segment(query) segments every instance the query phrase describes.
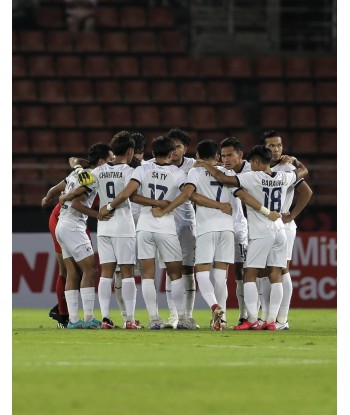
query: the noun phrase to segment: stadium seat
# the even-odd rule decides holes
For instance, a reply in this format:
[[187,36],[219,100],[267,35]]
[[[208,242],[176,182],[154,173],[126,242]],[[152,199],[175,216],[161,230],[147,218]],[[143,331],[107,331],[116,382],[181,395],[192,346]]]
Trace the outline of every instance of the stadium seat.
[[80,32],[75,34],[75,48],[77,52],[98,52],[101,50],[101,46],[100,33],[96,32]]
[[121,97],[121,89],[119,81],[101,80],[99,80],[95,82],[95,88],[96,100],[99,102],[120,102],[122,98]]
[[215,103],[234,103],[235,99],[234,89],[231,81],[212,81],[208,82],[207,89],[207,101]]
[[49,114],[50,124],[51,126],[60,127],[74,127],[76,124],[74,107],[72,106],[52,106],[49,110]]
[[48,77],[55,76],[55,70],[56,66],[54,62],[54,60],[52,56],[33,56],[28,58],[27,63],[28,61],[28,70],[30,75],[33,76],[39,76]]
[[35,158],[31,157],[32,158],[21,158],[17,160],[14,160],[12,167],[13,169],[13,181],[22,183],[30,181],[37,181],[40,177],[41,171]]
[[[146,143],[150,143],[154,140],[153,139],[158,137],[164,134],[164,129],[157,129],[153,130],[146,130],[144,133]],[[146,154],[150,152],[151,150],[150,145],[147,145],[146,148]],[[146,159],[153,158],[152,154],[149,154],[149,157],[145,157]]]
[[20,126],[20,116],[18,107],[14,106],[12,106],[12,125],[13,127],[17,127]]
[[148,85],[147,81],[141,80],[135,80],[131,81],[127,81],[123,83],[123,94],[125,102],[140,103],[145,102],[149,102],[149,96]]
[[317,154],[319,150],[318,147],[318,137],[315,131],[309,132],[296,132],[292,133],[291,138],[291,150],[293,155],[296,154],[304,155],[305,154]]
[[[85,138],[85,143],[86,147],[85,154],[87,149],[88,150],[90,146],[95,144],[98,142],[102,142],[109,143],[114,135],[116,130],[116,128],[112,128],[109,130],[102,130],[100,129],[96,130],[90,129],[84,134]],[[85,155],[84,158],[86,157]]]
[[69,165],[68,160],[66,160],[61,156],[58,158],[50,158],[50,164],[47,169],[43,170],[43,174],[45,178],[45,180],[49,183],[57,184],[63,180],[70,174],[71,170],[70,166]]
[[128,52],[129,50],[129,43],[128,36],[127,32],[123,31],[121,32],[104,32],[102,35],[102,47],[104,51],[109,52],[117,52],[115,53]]
[[27,130],[13,130],[12,135],[12,150],[13,154],[26,154],[30,153],[30,148],[28,142],[28,134]]
[[101,28],[113,28],[115,29],[119,27],[118,14],[118,9],[115,7],[111,7],[99,5],[96,10],[96,22],[98,27]]
[[84,71],[86,76],[97,77],[109,77],[111,74],[110,61],[108,56],[87,56],[84,61]]
[[46,110],[45,106],[34,105],[36,106],[32,106],[22,107],[20,113],[21,111],[21,117],[22,125],[26,127],[33,127],[46,126],[47,122],[46,117]]
[[337,100],[337,83],[335,82],[317,82],[315,89],[315,91],[316,101],[322,103],[322,102],[327,103],[335,103]]
[[152,97],[152,101],[155,102],[177,102],[178,100],[177,86],[175,82],[173,81],[155,81],[151,83]]
[[219,108],[218,111],[218,123],[220,127],[227,128],[241,128],[245,127],[245,123],[244,114],[241,108],[236,107],[224,106],[226,107]]
[[40,31],[21,31],[20,33],[19,31],[20,45],[20,49],[23,51],[38,52],[42,52],[46,50],[45,40],[45,36],[44,32]]
[[12,205],[15,206],[19,206],[23,205],[22,188],[22,184],[20,183],[13,183],[12,186]]
[[185,52],[186,48],[185,47],[184,37],[181,31],[161,31],[159,35],[160,51],[160,52],[171,53],[181,53]]
[[66,55],[66,56],[62,55],[64,56],[58,56],[56,61],[57,67],[57,73],[59,76],[66,77],[77,77],[82,76],[82,70],[81,61],[79,56],[70,56]]
[[14,81],[12,85],[13,87],[12,95],[13,101],[18,101],[23,102],[30,101],[34,101],[37,99],[36,86],[36,85],[34,81],[26,80],[16,80],[18,81]]
[[210,106],[201,106],[197,107],[191,107],[191,126],[195,129],[209,129],[216,128],[217,126],[215,108]]
[[81,131],[74,130],[70,131],[58,131],[58,143],[60,152],[65,153],[70,156],[75,156],[82,153],[86,155],[88,147],[85,142],[85,134]]
[[130,47],[132,52],[139,53],[148,53],[157,51],[157,40],[155,32],[149,31],[135,31],[130,34]]
[[167,77],[168,75],[167,62],[166,58],[160,57],[144,57],[142,60],[142,72],[143,76],[148,77]]
[[64,82],[57,80],[41,80],[40,83],[40,101],[50,103],[62,103],[66,101],[65,93],[65,89]]
[[256,72],[258,77],[263,78],[283,78],[283,65],[282,58],[275,56],[277,57],[271,56],[266,57],[262,57],[257,59],[256,66]]
[[154,106],[139,106],[134,108],[134,124],[138,127],[136,128],[152,127],[156,127],[160,126],[160,117],[158,107]]
[[285,63],[285,71],[286,77],[291,78],[308,78],[312,75],[311,60],[307,57],[289,57],[291,58],[286,58]]
[[336,129],[337,127],[337,110],[336,106],[323,106],[319,108],[319,126],[322,128],[332,128]]
[[174,58],[170,58],[169,67],[171,76],[177,78],[188,77],[195,78],[196,76],[196,64],[194,59],[186,57],[172,57]]
[[84,105],[85,106],[81,106],[78,108],[77,115],[78,125],[82,127],[99,127],[104,125],[104,123],[103,110],[101,106],[97,105],[86,106]]
[[313,84],[310,82],[289,82],[287,88],[287,98],[288,102],[293,103],[304,102],[308,102],[312,103],[314,100],[314,95]]
[[173,15],[170,9],[168,8],[157,7],[148,9],[147,22],[148,27],[153,28],[171,28],[174,26],[174,22]]
[[146,19],[145,8],[141,7],[124,7],[120,9],[120,26],[124,28],[141,28],[146,26]]
[[214,140],[214,141],[218,142],[222,141],[225,137],[222,130],[201,130],[200,133],[200,138],[198,142],[203,140],[210,139]]
[[307,106],[298,106],[296,107],[291,107],[289,113],[290,125],[294,128],[315,128],[317,125],[317,118],[316,111],[315,107]]
[[[327,158],[319,158],[317,161],[318,168],[313,170],[312,173],[313,179],[317,181],[321,180],[324,181],[336,181],[337,177],[337,160],[329,157]],[[334,187],[336,187],[336,183],[334,183]]]
[[63,7],[50,5],[50,6],[41,5],[38,8],[36,18],[37,16],[37,23],[40,28],[49,29],[59,29],[65,27],[65,20],[64,11]]
[[205,102],[206,100],[206,95],[204,83],[201,81],[194,81],[192,82],[181,82],[179,88],[179,93],[180,101],[185,102]]
[[274,103],[285,102],[286,88],[284,83],[279,81],[272,82],[259,82],[259,98],[260,102],[267,103]]
[[256,134],[253,133],[248,131],[243,131],[238,133],[237,134],[233,128],[232,132],[230,129],[228,132],[228,136],[233,136],[237,138],[241,143],[243,147],[244,154],[247,154],[257,143],[257,138]]
[[337,58],[335,57],[319,57],[314,59],[314,73],[316,78],[336,78],[337,76]]
[[261,109],[261,113],[260,122],[261,126],[266,129],[271,128],[283,128],[288,126],[288,116],[286,107],[282,106],[266,106]]
[[46,194],[49,186],[47,184],[43,183],[25,183],[24,185],[23,183],[22,198],[24,202],[24,205],[31,206],[40,206],[41,201],[42,199]]
[[220,77],[220,78],[224,76],[223,67],[223,61],[221,58],[209,57],[205,57],[203,58],[199,58],[197,61],[197,72],[198,76],[205,77]]
[[162,109],[162,125],[170,129],[177,127],[181,128],[185,128],[189,126],[188,115],[188,108],[181,106],[164,106]]
[[38,131],[32,131],[31,136],[31,146],[33,154],[49,153],[54,154],[58,152],[56,133],[54,130],[42,130]]
[[93,101],[93,94],[92,90],[91,81],[87,80],[72,80],[67,82],[66,87],[67,85],[67,91],[68,101],[73,102],[85,103],[89,103]]
[[119,58],[114,58],[112,62],[112,67],[113,75],[117,77],[138,77],[140,74],[140,67],[138,58],[134,57],[117,57]]
[[71,32],[65,31],[48,31],[47,34],[47,47],[48,51],[53,52],[70,52],[74,50],[73,46],[74,42],[73,39],[73,35]]
[[105,115],[106,125],[113,127],[113,131],[122,128],[128,128],[133,125],[132,118],[132,114],[129,106],[108,106],[105,110]]
[[26,60],[24,56],[18,55],[14,55],[12,59],[12,75],[14,78],[19,77],[25,77],[27,74],[26,64]]
[[225,74],[227,77],[238,78],[243,78],[250,77],[253,75],[252,70],[252,64],[250,59],[245,57],[237,57],[233,58],[228,58],[224,60],[224,70]]
[[332,154],[336,155],[337,153],[337,133],[332,131],[321,131],[319,139],[319,149],[321,153],[328,154]]

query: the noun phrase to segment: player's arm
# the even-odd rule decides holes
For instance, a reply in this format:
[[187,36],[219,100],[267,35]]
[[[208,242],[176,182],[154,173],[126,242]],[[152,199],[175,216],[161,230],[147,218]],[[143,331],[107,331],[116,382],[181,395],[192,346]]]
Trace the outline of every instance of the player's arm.
[[196,192],[193,192],[191,197],[190,200],[196,204],[200,206],[217,209],[222,211],[222,212],[227,214],[230,215],[232,214],[232,207],[230,203],[223,203],[209,198],[203,195]]
[[304,164],[299,161],[300,160],[295,159],[295,161],[293,164],[295,165],[296,169],[294,171],[296,175],[298,180],[301,178],[305,178],[307,176],[308,172],[308,170]]
[[71,207],[81,213],[99,220],[108,220],[113,216],[113,212],[109,212],[109,214],[100,219],[99,218],[99,212],[94,209],[87,206],[83,203],[86,200],[87,196],[86,194],[83,194],[78,197],[74,199],[71,205]]
[[85,186],[80,186],[80,187],[73,189],[67,193],[66,194],[62,194],[59,198],[59,202],[62,206],[65,202],[70,201],[71,201],[76,198],[81,196],[82,195],[87,191]]
[[66,182],[64,180],[49,189],[45,197],[42,199],[41,204],[42,207],[46,207],[49,206],[53,198],[57,197],[58,196],[64,191],[66,186]]
[[181,189],[181,192],[168,206],[163,209],[158,208],[154,208],[152,209],[152,213],[154,217],[161,217],[169,213],[175,209],[177,207],[181,205],[190,199],[192,195],[195,190],[195,186],[193,184],[187,183],[189,184],[185,184]]
[[295,192],[297,196],[296,203],[294,207],[290,213],[286,214],[282,213],[282,219],[284,223],[288,223],[294,220],[302,211],[308,203],[313,193],[313,192],[306,182],[303,179],[295,188]]
[[205,161],[201,160],[197,160],[195,164],[194,163],[194,167],[204,167],[215,179],[221,183],[226,185],[238,187],[240,185],[236,176],[227,176],[226,174],[219,170],[209,163]]
[[281,215],[280,213],[276,211],[271,211],[265,207],[252,196],[247,192],[240,188],[235,191],[235,196],[239,197],[242,202],[263,214],[265,216],[269,218],[270,220],[275,221],[282,216]]
[[69,164],[72,169],[76,169],[80,167],[83,169],[89,168],[90,164],[88,160],[80,158],[74,157],[70,157],[68,160]]
[[130,196],[130,200],[134,203],[136,203],[145,206],[150,206],[154,207],[165,208],[170,202],[164,199],[162,200],[152,199],[145,196],[141,195],[136,192]]

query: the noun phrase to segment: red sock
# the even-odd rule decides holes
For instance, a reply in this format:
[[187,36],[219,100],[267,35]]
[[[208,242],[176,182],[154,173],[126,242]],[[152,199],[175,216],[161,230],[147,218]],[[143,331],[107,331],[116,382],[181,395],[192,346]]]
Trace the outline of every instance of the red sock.
[[60,314],[63,315],[68,315],[67,302],[66,304],[65,295],[65,290],[66,278],[65,278],[60,275],[59,275],[56,282],[56,291],[58,302],[58,309]]

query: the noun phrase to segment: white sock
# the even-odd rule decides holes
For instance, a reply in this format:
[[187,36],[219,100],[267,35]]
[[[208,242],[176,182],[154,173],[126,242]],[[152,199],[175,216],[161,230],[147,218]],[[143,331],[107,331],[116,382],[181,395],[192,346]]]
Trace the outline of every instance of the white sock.
[[247,317],[247,312],[244,301],[244,285],[243,280],[236,280],[236,293],[239,309],[239,319],[244,318],[246,319]]
[[166,294],[167,302],[170,313],[170,317],[174,319],[178,319],[178,314],[172,294],[172,288],[171,281],[170,277],[166,274]]
[[214,284],[214,290],[215,296],[220,307],[226,311],[227,291],[227,277],[226,279],[227,274],[226,270],[219,269],[213,268],[212,272]]
[[68,290],[70,291],[65,291],[65,297],[66,299],[69,316],[69,320],[73,323],[77,322],[79,319],[78,311],[79,305],[79,290]]
[[197,280],[199,289],[202,296],[207,303],[210,308],[215,304],[218,304],[216,297],[215,298],[214,288],[211,282],[209,277],[210,273],[209,271],[203,271],[201,272],[197,272],[196,275]]
[[196,289],[194,274],[190,274],[186,275],[182,275],[183,278],[185,290],[185,309],[186,315],[188,318],[192,318],[192,315],[195,301]]
[[270,296],[271,288],[271,284],[268,277],[262,277],[264,278],[260,278],[260,301],[262,313],[260,318],[264,321],[266,321],[269,313]]
[[247,311],[248,315],[248,319],[250,323],[254,323],[257,319],[258,310],[257,309],[258,293],[257,289],[256,284],[255,282],[246,282],[248,283],[244,283],[244,298]]
[[102,277],[101,277],[99,281],[98,290],[98,295],[100,307],[102,318],[108,318],[109,320],[110,314],[110,301],[112,290],[112,278]]
[[257,307],[258,313],[259,315],[260,306],[261,308],[260,295],[260,278],[257,277],[256,279],[256,283],[258,292],[258,298]]
[[292,298],[293,287],[290,273],[289,272],[287,273],[282,275],[283,296],[280,308],[277,317],[277,321],[282,324],[285,324],[288,320],[288,314],[290,306],[291,296]]
[[84,312],[84,320],[85,322],[90,320],[95,317],[94,316],[93,312],[94,308],[95,296],[95,287],[86,287],[80,289],[80,294],[82,299],[82,303]]
[[114,284],[115,292],[115,297],[122,316],[124,321],[124,323],[127,319],[127,314],[125,305],[124,300],[122,294],[122,280],[121,273],[119,272],[115,272],[115,280]]
[[142,279],[142,292],[143,296],[149,316],[151,319],[158,316],[157,303],[157,298],[155,286],[154,281],[153,279]]
[[268,323],[277,321],[276,320],[276,318],[282,301],[283,293],[283,288],[282,283],[272,283],[271,286],[270,302],[269,313],[267,320]]
[[184,293],[185,291],[183,278],[181,277],[182,278],[172,281],[171,282],[173,299],[178,313],[179,319],[184,319],[185,317],[185,300]]
[[134,322],[135,321],[134,316],[135,311],[136,293],[136,288],[135,279],[131,277],[127,277],[129,278],[123,278],[122,283],[122,289],[127,315],[127,320],[130,321]]

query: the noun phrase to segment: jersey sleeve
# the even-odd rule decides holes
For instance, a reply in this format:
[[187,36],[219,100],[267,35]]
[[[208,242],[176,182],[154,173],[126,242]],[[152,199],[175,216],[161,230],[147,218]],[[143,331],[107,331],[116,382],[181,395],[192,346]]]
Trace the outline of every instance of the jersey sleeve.
[[141,184],[143,176],[144,176],[144,170],[142,166],[139,166],[133,171],[131,175],[130,180],[134,180]]
[[185,184],[186,180],[186,175],[183,170],[179,169],[178,168],[177,175],[177,179],[176,184],[179,189]]
[[241,187],[247,189],[251,186],[251,185],[255,176],[254,177],[254,172],[244,172],[246,173],[237,174],[237,178],[239,182],[239,186],[237,187]]
[[186,184],[192,184],[197,190],[198,182],[198,172],[199,168],[192,168],[188,173],[186,181]]
[[296,175],[294,171],[289,171],[291,172],[285,172],[287,182],[288,186],[288,187],[292,185],[294,186],[296,185],[298,180],[297,179]]
[[133,173],[136,170],[134,169],[130,167],[131,168],[127,168],[125,174],[125,187],[128,184],[131,178]]

